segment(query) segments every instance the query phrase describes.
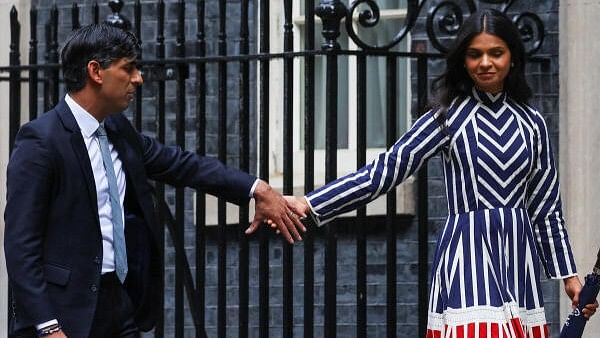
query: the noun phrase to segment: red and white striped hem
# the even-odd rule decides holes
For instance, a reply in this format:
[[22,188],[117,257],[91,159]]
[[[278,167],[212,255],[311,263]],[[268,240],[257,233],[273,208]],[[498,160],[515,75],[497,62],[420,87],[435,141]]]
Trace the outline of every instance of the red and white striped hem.
[[426,338],[550,338],[547,324],[530,327],[523,326],[520,318],[512,318],[509,322],[501,323],[472,323],[450,327],[446,324],[442,330],[428,329]]
[[428,313],[428,329],[426,338],[549,338],[549,331],[543,307],[528,310],[517,307],[516,303],[511,302],[499,307],[485,306],[477,306],[456,309],[450,308],[445,309],[444,313]]

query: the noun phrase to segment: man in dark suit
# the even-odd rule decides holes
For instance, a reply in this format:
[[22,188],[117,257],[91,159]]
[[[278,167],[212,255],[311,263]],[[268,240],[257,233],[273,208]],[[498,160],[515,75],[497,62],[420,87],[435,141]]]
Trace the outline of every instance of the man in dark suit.
[[139,47],[136,39],[131,33],[103,24],[83,27],[72,34],[64,46],[61,57],[67,94],[59,104],[36,120],[24,125],[19,132],[7,169],[7,204],[5,212],[5,253],[13,300],[10,309],[10,332],[19,337],[139,337],[141,331],[153,328],[158,309],[158,291],[161,287],[162,259],[157,251],[156,233],[159,226],[155,220],[150,179],[178,186],[191,186],[238,204],[246,203],[254,196],[256,203],[255,217],[250,230],[267,219],[273,220],[288,241],[301,240],[300,233],[304,228],[280,195],[272,190],[269,185],[243,172],[226,167],[214,158],[201,157],[176,147],[167,147],[137,132],[121,113],[133,98],[135,90],[144,81],[136,65]]

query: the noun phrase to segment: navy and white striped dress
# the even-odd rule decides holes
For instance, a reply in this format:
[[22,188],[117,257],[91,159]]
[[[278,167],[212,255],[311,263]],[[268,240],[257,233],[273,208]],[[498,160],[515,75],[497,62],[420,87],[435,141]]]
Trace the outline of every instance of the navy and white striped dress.
[[471,97],[454,101],[447,113],[447,130],[443,131],[436,120],[438,112],[431,111],[417,120],[409,131],[370,164],[351,174],[336,180],[305,196],[319,223],[323,225],[338,215],[356,208],[387,192],[411,175],[429,158],[441,152],[443,159],[449,214],[443,230],[440,234],[432,268],[427,337],[537,337],[549,337],[540,282],[540,262],[549,278],[561,278],[576,275],[576,269],[563,219],[557,174],[544,119],[534,108],[514,102],[503,93],[495,95],[474,90]]

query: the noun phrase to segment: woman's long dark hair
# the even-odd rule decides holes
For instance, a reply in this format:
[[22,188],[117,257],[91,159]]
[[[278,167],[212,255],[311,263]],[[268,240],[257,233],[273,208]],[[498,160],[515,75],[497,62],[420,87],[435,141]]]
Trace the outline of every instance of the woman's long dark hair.
[[442,122],[446,120],[446,111],[454,99],[466,97],[471,94],[474,83],[464,66],[466,50],[475,36],[483,32],[495,35],[506,43],[511,53],[511,68],[504,82],[504,90],[510,98],[520,103],[526,103],[533,93],[526,81],[524,72],[526,59],[525,49],[518,29],[504,13],[493,9],[485,9],[474,13],[466,20],[458,32],[457,37],[446,56],[446,71],[433,82],[434,100],[431,105],[442,112],[438,120]]

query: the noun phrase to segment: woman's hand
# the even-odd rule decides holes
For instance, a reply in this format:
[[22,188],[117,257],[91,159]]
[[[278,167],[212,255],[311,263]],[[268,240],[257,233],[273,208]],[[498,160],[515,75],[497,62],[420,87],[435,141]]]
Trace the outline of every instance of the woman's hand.
[[[303,196],[284,195],[283,197],[285,200],[288,208],[294,212],[294,217],[305,218],[310,212],[310,208],[306,200]],[[280,233],[275,223],[271,219],[267,219],[267,224],[278,233]]]
[[294,211],[297,215],[303,218],[307,216],[310,212],[310,208],[304,196],[297,196],[285,195],[284,198],[289,208]]
[[[577,276],[573,276],[567,278],[563,280],[564,282],[565,291],[572,301],[572,308],[575,309],[579,304],[579,295],[582,288],[582,284]],[[595,313],[598,306],[597,300],[594,304],[589,304],[584,307],[582,312],[587,320]]]

